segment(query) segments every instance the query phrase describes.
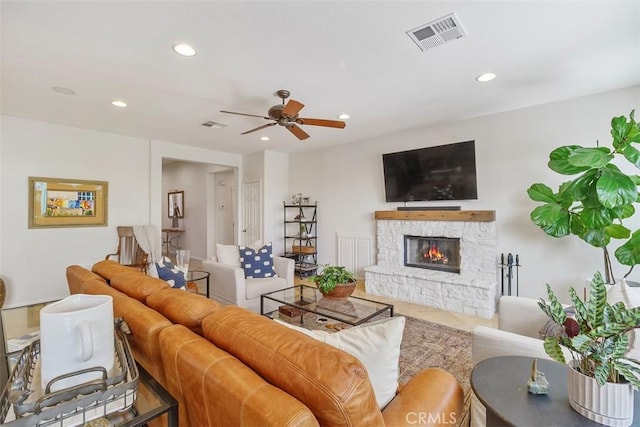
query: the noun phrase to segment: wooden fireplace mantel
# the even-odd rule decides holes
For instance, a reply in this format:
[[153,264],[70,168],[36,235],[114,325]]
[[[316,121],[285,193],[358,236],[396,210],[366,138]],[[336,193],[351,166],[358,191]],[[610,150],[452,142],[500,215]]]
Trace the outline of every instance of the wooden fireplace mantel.
[[446,221],[488,222],[495,222],[495,211],[491,210],[417,210],[413,211],[375,211],[375,220],[401,220]]

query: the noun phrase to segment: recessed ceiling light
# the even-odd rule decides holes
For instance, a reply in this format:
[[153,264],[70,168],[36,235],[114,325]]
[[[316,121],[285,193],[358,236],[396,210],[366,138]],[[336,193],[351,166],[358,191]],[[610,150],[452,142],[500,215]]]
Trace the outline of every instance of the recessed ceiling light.
[[112,100],[112,105],[116,106],[117,107],[124,108],[128,106],[128,104],[123,101],[119,100],[114,100],[113,102]]
[[193,56],[197,53],[196,52],[193,47],[187,44],[177,44],[172,46],[173,50],[177,53],[183,56],[187,56],[188,57]]
[[269,141],[270,139],[270,138],[266,136],[263,136],[259,139],[262,141]]
[[58,93],[68,95],[75,95],[76,93],[76,92],[72,90],[67,88],[54,86],[53,88],[52,86],[52,90]]
[[476,77],[476,80],[479,82],[487,82],[492,80],[496,78],[496,74],[492,73],[484,73]]
[[339,115],[338,114],[338,118],[342,120],[345,120],[350,118],[349,114],[343,113]]

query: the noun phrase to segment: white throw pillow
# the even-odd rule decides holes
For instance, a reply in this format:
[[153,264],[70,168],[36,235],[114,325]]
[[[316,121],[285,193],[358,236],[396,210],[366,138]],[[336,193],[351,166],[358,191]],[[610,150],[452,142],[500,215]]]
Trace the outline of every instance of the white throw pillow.
[[[626,308],[640,307],[640,288],[632,288],[627,285],[625,280],[623,279],[610,287],[607,291],[607,301],[611,306],[618,302],[623,302]],[[626,355],[631,358],[638,360],[640,360],[640,333],[636,330],[629,332],[629,350]]]
[[217,250],[217,260],[219,263],[229,265],[235,267],[240,267],[240,261],[238,247],[235,245],[228,245],[216,244]]
[[[238,246],[234,245],[230,245],[216,244],[216,254],[218,262],[224,264],[239,268],[241,267],[240,260],[239,251]],[[246,246],[248,246],[256,251],[262,247],[262,243],[261,239]]]
[[399,316],[368,323],[334,333],[330,333],[323,331],[310,330],[279,321],[282,324],[342,350],[356,357],[366,368],[379,406],[382,410],[394,397],[398,387],[400,346],[405,323],[405,317]]

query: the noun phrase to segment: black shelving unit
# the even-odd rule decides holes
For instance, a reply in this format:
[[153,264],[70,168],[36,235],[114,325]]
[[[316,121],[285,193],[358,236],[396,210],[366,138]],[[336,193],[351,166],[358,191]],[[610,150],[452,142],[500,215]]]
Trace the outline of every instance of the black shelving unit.
[[288,204],[283,201],[284,211],[284,240],[285,252],[284,256],[295,260],[295,271],[301,278],[315,274],[317,270],[317,202],[313,204]]

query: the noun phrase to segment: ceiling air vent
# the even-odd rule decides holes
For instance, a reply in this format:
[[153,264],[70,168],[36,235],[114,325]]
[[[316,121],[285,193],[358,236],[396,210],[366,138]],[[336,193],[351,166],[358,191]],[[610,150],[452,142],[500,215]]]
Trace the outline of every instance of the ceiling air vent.
[[208,127],[211,128],[218,128],[218,129],[227,127],[228,125],[210,120],[203,123],[202,122],[202,126]]
[[418,46],[423,51],[456,39],[466,36],[466,32],[454,12],[443,17],[408,31],[407,34]]

